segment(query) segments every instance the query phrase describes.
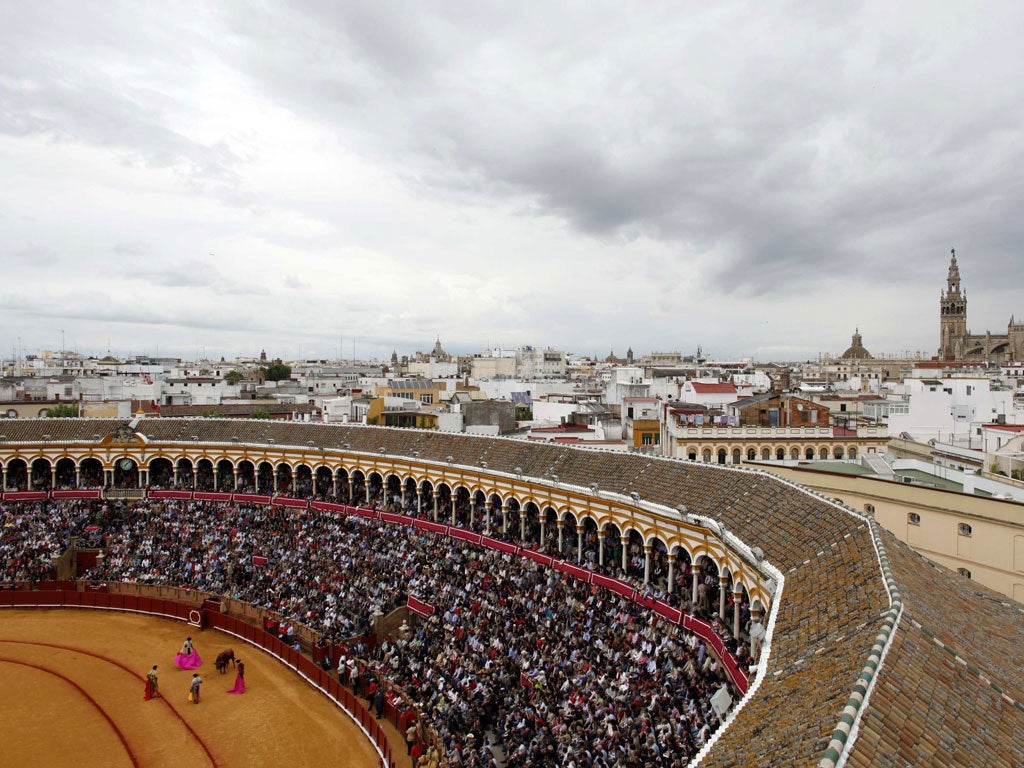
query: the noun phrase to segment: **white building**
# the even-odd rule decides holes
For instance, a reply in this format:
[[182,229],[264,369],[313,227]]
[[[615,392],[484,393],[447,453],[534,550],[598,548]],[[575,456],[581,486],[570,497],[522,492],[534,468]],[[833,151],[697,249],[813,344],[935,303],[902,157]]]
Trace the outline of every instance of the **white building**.
[[[231,385],[218,378],[210,377],[193,377],[168,379],[162,383],[157,402],[162,405],[216,405],[221,403],[223,399],[238,397],[241,389],[239,385]],[[135,398],[139,399],[153,399],[151,398]]]
[[447,378],[453,378],[458,376],[458,363],[454,361],[440,361],[432,355],[427,361],[410,361],[407,365],[407,371],[410,376],[415,376],[432,379]]
[[1024,413],[1014,410],[1012,392],[1004,390],[992,390],[988,378],[931,378],[907,379],[904,383],[907,404],[906,413],[889,412],[887,422],[890,436],[898,436],[905,432],[920,442],[935,441],[978,448],[981,439],[977,431],[981,425],[997,422],[1011,424],[1024,423]]
[[616,405],[623,403],[626,398],[650,396],[650,381],[644,379],[643,369],[637,366],[621,366],[610,369],[608,382],[606,386],[605,397],[605,403]]
[[740,395],[735,384],[704,380],[706,381],[686,381],[681,388],[680,399],[686,402],[700,405],[710,408],[723,408],[727,405],[736,401]]
[[517,355],[514,350],[504,350],[500,348],[494,348],[473,356],[470,374],[473,380],[487,380],[511,378],[516,377]]
[[79,378],[76,383],[82,401],[93,401],[140,400],[166,404],[191,404],[186,402],[166,402],[162,400],[162,393],[166,383],[144,376],[130,376],[111,375]]
[[549,347],[542,350],[529,346],[518,348],[516,355],[516,376],[527,379],[540,378],[564,378],[567,370],[567,352],[555,350]]

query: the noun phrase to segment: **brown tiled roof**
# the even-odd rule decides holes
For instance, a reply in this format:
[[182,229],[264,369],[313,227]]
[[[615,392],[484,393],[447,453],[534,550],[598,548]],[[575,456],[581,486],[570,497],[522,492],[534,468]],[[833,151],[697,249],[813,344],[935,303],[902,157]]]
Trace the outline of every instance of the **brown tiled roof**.
[[100,419],[55,418],[51,419],[0,419],[0,436],[5,437],[8,442],[37,442],[43,440],[44,435],[50,435],[51,441],[91,441],[96,435],[98,440],[113,432],[120,425],[127,422],[123,419]]
[[250,403],[237,403],[210,405],[168,405],[160,406],[159,412],[162,417],[205,417],[209,415],[238,416],[247,416],[254,411],[261,410],[265,411],[269,414],[309,413],[314,411],[315,407],[307,403],[293,404],[263,401],[254,401]]
[[903,598],[904,614],[876,687],[863,716],[850,765],[1024,766],[1024,606],[927,560],[885,531],[882,539]]
[[[704,766],[818,765],[880,634],[887,637],[890,602],[867,521],[775,477],[689,462],[495,438],[401,429],[250,420],[142,419],[135,427],[152,441],[244,442],[319,447],[375,453],[381,448],[393,455],[418,453],[420,460],[478,466],[485,460],[489,469],[539,477],[558,475],[560,482],[622,493],[638,492],[645,500],[674,507],[684,502],[691,512],[716,519],[748,545],[762,548],[766,557],[785,577],[766,673],[758,689],[705,757]],[[892,644],[877,673],[848,765],[952,765],[975,766],[1024,765],[1024,710],[1016,703],[1024,699],[1024,618],[1018,605],[921,558],[887,533],[879,540],[889,557],[890,587],[903,599],[904,615],[892,633]],[[111,431],[122,422],[90,420],[24,420],[0,424],[9,439],[39,438],[43,422],[51,434],[86,436]]]

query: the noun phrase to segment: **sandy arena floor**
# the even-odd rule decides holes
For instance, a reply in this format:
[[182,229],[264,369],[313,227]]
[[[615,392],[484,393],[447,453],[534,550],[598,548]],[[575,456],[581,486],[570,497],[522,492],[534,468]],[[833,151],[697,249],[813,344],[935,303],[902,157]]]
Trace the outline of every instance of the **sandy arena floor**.
[[[377,768],[380,761],[369,741],[343,711],[272,657],[243,642],[214,630],[201,631],[180,622],[124,613],[88,610],[0,610],[0,715],[4,736],[0,751],[0,766],[103,768],[173,766],[239,768],[243,766]],[[191,673],[177,669],[172,660],[189,634],[203,659],[201,703],[195,705],[186,701]],[[225,693],[234,683],[233,670],[222,676],[212,668],[217,653],[230,646],[245,663],[247,692],[239,696]],[[161,698],[144,702],[144,675],[157,663]]]

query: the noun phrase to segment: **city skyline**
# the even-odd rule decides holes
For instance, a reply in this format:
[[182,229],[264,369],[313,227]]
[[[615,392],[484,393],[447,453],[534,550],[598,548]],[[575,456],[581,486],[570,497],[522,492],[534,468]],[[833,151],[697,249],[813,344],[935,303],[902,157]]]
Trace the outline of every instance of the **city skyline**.
[[60,348],[62,328],[68,350],[192,357],[199,348],[229,359],[267,352],[292,359],[345,357],[376,358],[429,350],[438,335],[453,354],[530,344],[603,357],[611,350],[706,351],[719,359],[800,360],[842,352],[857,327],[874,355],[937,352],[936,310],[951,247],[956,247],[971,302],[971,330],[1000,329],[1021,306],[1020,131],[1024,86],[1006,75],[1024,66],[1016,36],[1024,9],[1009,3],[987,6],[984,14],[926,4],[857,3],[829,8],[767,8],[742,4],[637,10],[612,4],[569,10],[537,5],[420,7],[270,3],[255,9],[231,2],[164,15],[161,6],[23,5],[0,9],[0,261],[0,350]]

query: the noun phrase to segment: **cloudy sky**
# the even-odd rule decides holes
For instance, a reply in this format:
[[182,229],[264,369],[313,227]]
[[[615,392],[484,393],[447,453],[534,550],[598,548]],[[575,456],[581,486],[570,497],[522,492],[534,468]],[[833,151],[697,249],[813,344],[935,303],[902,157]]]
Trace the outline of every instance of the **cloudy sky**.
[[954,246],[968,293],[971,330],[1004,332],[1010,314],[1024,315],[1024,4],[914,2],[692,3],[278,2],[210,4],[11,1],[0,4],[0,350],[67,347],[90,353],[232,356],[333,357],[379,357],[429,349],[438,334],[450,352],[474,352],[490,346],[545,345],[585,354],[704,349],[713,356],[796,360],[845,349],[856,326],[873,353],[934,352],[938,344],[937,300]]

